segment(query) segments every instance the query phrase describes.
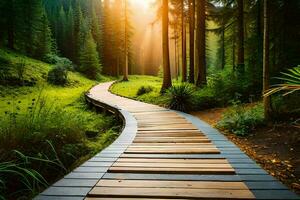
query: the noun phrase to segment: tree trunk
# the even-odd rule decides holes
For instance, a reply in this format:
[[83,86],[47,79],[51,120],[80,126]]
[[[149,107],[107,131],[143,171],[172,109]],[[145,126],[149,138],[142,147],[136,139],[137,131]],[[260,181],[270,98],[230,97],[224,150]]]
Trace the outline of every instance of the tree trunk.
[[202,1],[197,1],[197,27],[196,34],[197,32],[196,39],[196,46],[197,50],[196,61],[196,65],[198,68],[197,86],[201,86],[206,85],[206,23],[206,12],[205,14],[206,1],[204,0],[200,0]]
[[221,46],[222,50],[222,56],[221,67],[222,71],[225,67],[226,62],[225,58],[226,60],[225,49],[225,25],[223,21],[222,28],[222,39],[221,37],[222,41],[222,48]]
[[176,31],[176,27],[175,25],[175,29],[174,32],[175,30],[174,45],[174,59],[175,63],[174,67],[175,77],[177,80],[177,63],[178,65],[177,60],[177,36]]
[[[268,0],[264,0],[264,30],[263,53],[263,93],[265,93],[270,88],[270,84],[269,79],[270,79],[269,70],[269,49],[270,45],[269,40],[269,7],[269,2]],[[264,96],[263,100],[264,104],[264,115],[267,120],[270,118],[271,106],[270,96]]]
[[8,26],[7,34],[8,36],[8,48],[13,50],[14,48],[14,28],[12,23],[9,23]]
[[169,14],[168,0],[163,0],[162,3],[162,39],[163,45],[162,43],[163,59],[163,84],[161,90],[161,92],[165,92],[165,90],[172,86],[171,76],[170,67],[169,48],[169,27],[168,29],[169,23],[169,18],[168,14]]
[[187,80],[187,67],[186,48],[186,24],[185,20],[184,5],[184,0],[181,0],[182,4],[181,11],[182,31],[181,35],[182,33],[182,82],[186,82]]
[[195,21],[195,0],[189,0],[189,27],[190,39],[190,50],[189,48],[190,58],[189,75],[189,81],[190,83],[194,83],[195,81],[194,72],[195,74],[194,65],[194,39]]
[[244,0],[237,0],[238,10],[238,14],[237,18],[238,22],[238,58],[237,69],[238,73],[243,74],[245,69],[244,62]]
[[125,64],[123,68],[123,81],[128,81],[128,43],[127,39],[128,34],[127,19],[127,0],[125,0],[124,11],[125,9],[125,39],[124,43],[125,47]]
[[232,42],[232,69],[234,73],[236,70],[236,62],[235,64],[236,59],[235,55],[236,51],[236,46],[234,38],[234,37],[233,35]]

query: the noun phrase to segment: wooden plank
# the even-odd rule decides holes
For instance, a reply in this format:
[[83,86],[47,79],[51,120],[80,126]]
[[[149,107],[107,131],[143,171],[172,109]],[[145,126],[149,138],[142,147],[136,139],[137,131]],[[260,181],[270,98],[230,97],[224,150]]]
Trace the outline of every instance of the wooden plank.
[[180,146],[174,145],[171,145],[167,146],[129,146],[130,149],[134,149],[136,150],[143,149],[215,149],[217,148],[213,145],[207,146]]
[[217,163],[211,164],[202,164],[196,163],[157,163],[157,162],[149,164],[148,162],[142,163],[123,162],[117,162],[113,164],[112,167],[137,167],[150,168],[154,167],[159,168],[197,168],[197,169],[201,168],[208,169],[206,168],[215,169],[219,169],[217,168],[223,169],[228,168],[232,168],[230,164],[222,164],[224,163],[218,164]]
[[[154,149],[159,148],[163,149],[176,148],[197,148],[201,149],[208,148],[217,148],[213,145],[209,145],[205,146],[199,145],[190,146],[186,145],[175,145],[170,144],[170,145],[166,146],[168,145],[161,146],[157,145],[159,146],[152,146],[154,145],[148,146],[143,146],[145,145],[140,146],[134,145],[130,145],[129,147],[137,149],[143,148]],[[167,142],[166,144],[168,144]]]
[[125,153],[140,154],[148,153],[153,154],[220,154],[220,151],[216,148],[202,148],[204,149],[198,148],[193,148],[195,149],[189,148],[184,149],[176,148],[168,148],[156,149],[152,148],[146,149],[148,148],[140,149],[128,148],[125,152]]
[[248,190],[234,190],[212,189],[191,189],[169,188],[125,188],[103,187],[96,187],[88,194],[91,196],[96,196],[125,197],[141,197],[141,198],[145,197],[166,198],[180,198],[205,199],[253,199],[255,198],[252,193]]
[[182,132],[187,133],[202,133],[201,131],[197,130],[183,130],[185,131],[179,130],[153,130],[151,131],[137,131],[137,134],[142,133],[184,133]]
[[224,155],[220,154],[176,154],[149,154],[151,153],[145,154],[129,154],[125,153],[120,155],[120,158],[172,158],[189,159],[200,159],[204,158],[208,159],[225,158],[226,158]]
[[157,163],[155,162],[164,163],[198,163],[215,164],[226,164],[229,162],[225,159],[171,159],[165,159],[147,158],[120,158],[116,161],[119,162],[126,162],[141,163],[139,162],[146,163]]
[[172,127],[168,127],[159,126],[155,127],[138,127],[138,130],[145,131],[146,129],[146,131],[161,130],[197,130],[197,129],[190,127],[192,128],[184,128]]
[[[104,198],[98,197],[88,197],[84,199],[87,200],[169,200],[171,199],[167,199],[163,198],[165,199],[159,198],[160,199],[154,198],[134,198],[118,197],[115,198],[111,197],[107,198],[109,197],[102,197]],[[172,197],[172,200],[189,200],[187,199],[181,199],[183,198],[177,199],[173,199]]]
[[176,142],[183,143],[209,143],[212,141],[208,139],[134,139],[133,143],[172,143]]
[[207,189],[223,189],[242,190],[246,190],[249,188],[242,182],[224,182],[202,181],[170,181],[142,180],[105,180],[103,179],[98,182],[96,186],[99,187],[124,187],[133,188],[131,187],[138,188],[174,188]]
[[209,139],[205,136],[201,136],[185,137],[169,137],[163,136],[159,137],[157,136],[153,137],[147,136],[146,137],[140,136],[136,136],[135,139],[144,140],[142,139],[153,140],[159,140],[163,139],[167,140],[167,139],[171,140],[175,139],[173,140],[182,139],[202,139],[207,140]]
[[147,134],[143,133],[139,133],[135,136],[140,137],[195,137],[200,136],[205,137],[203,136],[207,137],[206,136],[200,133],[145,133]]
[[235,174],[235,172],[233,168],[225,168],[223,169],[219,168],[215,169],[207,168],[153,168],[133,167],[110,167],[108,171],[108,172],[121,173],[162,173],[177,174],[181,173],[182,174]]
[[170,142],[168,143],[133,143],[129,146],[168,146],[172,145],[183,146],[189,146],[193,147],[193,146],[197,147],[204,146],[213,146],[211,145],[215,146],[214,144],[210,142],[208,143],[186,143],[174,142]]

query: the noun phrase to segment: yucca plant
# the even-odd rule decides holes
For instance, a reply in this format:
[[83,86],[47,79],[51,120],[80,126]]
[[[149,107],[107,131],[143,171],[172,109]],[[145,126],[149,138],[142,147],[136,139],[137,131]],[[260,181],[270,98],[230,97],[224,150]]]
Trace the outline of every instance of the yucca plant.
[[265,96],[269,96],[273,94],[281,91],[285,91],[285,93],[283,95],[285,96],[292,93],[300,90],[300,66],[296,67],[291,69],[289,69],[287,73],[284,72],[280,73],[284,76],[277,78],[278,79],[284,81],[284,83],[275,85],[263,95]]
[[188,111],[193,107],[194,103],[194,97],[195,91],[194,86],[193,86],[190,84],[184,83],[186,84],[175,85],[170,88],[167,90],[166,99],[167,106],[172,109],[182,111]]

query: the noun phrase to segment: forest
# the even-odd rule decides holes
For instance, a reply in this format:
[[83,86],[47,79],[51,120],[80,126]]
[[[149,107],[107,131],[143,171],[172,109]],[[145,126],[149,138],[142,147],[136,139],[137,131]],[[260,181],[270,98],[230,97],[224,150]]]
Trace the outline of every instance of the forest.
[[300,27],[300,0],[294,0],[38,0],[0,0],[0,199],[31,199],[60,178],[105,148],[117,138],[122,128],[122,122],[117,117],[90,107],[85,103],[85,94],[96,84],[115,81],[109,90],[113,94],[191,114],[205,121],[219,130],[271,174],[296,192],[300,193]]

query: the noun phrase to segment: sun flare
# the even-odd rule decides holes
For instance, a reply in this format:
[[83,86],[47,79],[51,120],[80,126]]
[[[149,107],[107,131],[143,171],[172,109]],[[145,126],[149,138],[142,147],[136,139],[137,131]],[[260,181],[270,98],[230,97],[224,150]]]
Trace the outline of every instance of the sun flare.
[[129,0],[130,2],[130,3],[143,8],[144,9],[148,9],[152,6],[150,5],[156,0]]

